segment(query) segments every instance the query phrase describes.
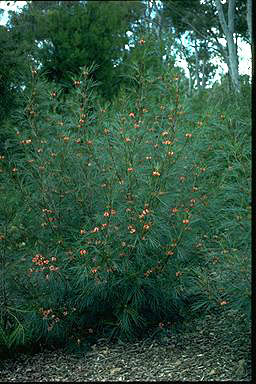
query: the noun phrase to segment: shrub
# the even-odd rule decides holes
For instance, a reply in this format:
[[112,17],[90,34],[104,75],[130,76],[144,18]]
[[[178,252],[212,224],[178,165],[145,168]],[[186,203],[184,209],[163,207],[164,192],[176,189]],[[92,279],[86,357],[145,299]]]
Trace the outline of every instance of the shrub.
[[[192,307],[198,312],[211,309],[229,311],[244,319],[248,323],[251,318],[251,166],[250,103],[248,103],[248,91],[243,88],[243,94],[238,98],[230,94],[223,105],[223,99],[217,100],[218,92],[208,94],[209,100],[205,104],[205,109],[198,118],[198,134],[200,138],[197,147],[197,157],[201,164],[205,177],[202,181],[201,186],[202,193],[201,198],[204,206],[200,213],[201,219],[209,225],[201,234],[201,238],[199,242],[200,248],[205,255],[206,264],[204,268],[198,267],[192,271],[188,265],[185,288],[197,297]],[[193,105],[193,110],[197,110],[196,105]]]
[[[205,109],[203,113],[194,112],[180,91],[184,85],[175,68],[163,67],[161,76],[134,65],[134,78],[138,85],[130,92],[122,90],[115,102],[103,105],[99,103],[94,84],[88,75],[94,68],[82,69],[80,77],[74,78],[74,89],[67,98],[62,97],[61,89],[48,82],[33,69],[30,82],[24,92],[27,104],[16,117],[15,124],[18,129],[15,146],[23,148],[16,156],[7,156],[2,159],[3,169],[1,176],[5,183],[1,213],[1,256],[3,293],[1,315],[0,342],[8,348],[35,341],[52,345],[70,340],[78,331],[88,338],[99,331],[111,336],[129,339],[163,323],[181,322],[197,313],[230,307],[249,314],[250,302],[248,248],[250,240],[243,235],[250,230],[248,218],[249,174],[248,134],[241,130],[242,122],[230,123]],[[245,190],[238,191],[238,184]],[[14,203],[8,201],[11,195]]]
[[[133,98],[127,94],[120,102],[119,107],[104,109],[96,102],[97,98],[92,81],[88,79],[88,70],[84,69],[80,78],[74,79],[74,91],[66,101],[61,97],[61,92],[32,71],[31,85],[25,90],[29,104],[19,115],[16,123],[19,128],[17,139],[24,150],[24,156],[6,165],[8,174],[15,172],[14,187],[23,201],[17,208],[15,223],[19,243],[12,250],[11,266],[6,278],[16,283],[12,293],[15,298],[14,312],[18,313],[15,330],[21,321],[29,339],[56,340],[68,338],[71,327],[89,329],[108,328],[113,336],[128,337],[166,318],[185,313],[180,295],[180,277],[186,264],[200,265],[200,255],[195,247],[201,222],[195,215],[200,175],[196,174],[192,146],[191,121],[183,119],[182,97],[179,93],[179,76],[167,68],[164,79],[144,78],[141,73],[138,77],[141,84]],[[161,94],[161,105],[156,104],[157,94]],[[7,227],[14,225],[13,220]]]

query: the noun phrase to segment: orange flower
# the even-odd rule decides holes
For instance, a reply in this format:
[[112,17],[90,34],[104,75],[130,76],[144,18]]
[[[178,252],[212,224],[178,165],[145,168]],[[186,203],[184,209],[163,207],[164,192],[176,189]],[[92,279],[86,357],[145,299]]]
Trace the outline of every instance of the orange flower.
[[48,268],[50,269],[48,270],[55,271],[59,270],[59,268],[52,265]]
[[20,143],[25,144],[29,144],[33,141],[30,139],[26,139],[28,140],[24,140]]
[[50,222],[54,222],[58,220],[57,219],[52,217],[48,218],[49,223]]
[[174,254],[174,252],[169,250],[169,251],[166,252],[166,255],[170,256]]
[[170,145],[173,143],[169,140],[165,140],[167,141],[163,141],[162,144]]
[[75,80],[77,81],[74,81],[74,85],[77,87],[81,86],[80,85],[80,81],[79,80]]
[[178,211],[178,209],[176,208],[172,208],[172,212],[175,213],[179,212]]
[[136,232],[136,229],[134,225],[128,225],[128,229],[131,234],[132,232],[132,234]]
[[126,143],[127,142],[131,142],[131,139],[127,137],[127,138],[124,139]]
[[88,251],[83,249],[84,250],[80,250],[80,255],[83,255],[88,254]]
[[92,233],[98,232],[99,231],[99,227],[95,227],[91,232]]
[[110,217],[110,213],[107,211],[105,211],[104,214],[104,216],[108,217],[109,215]]
[[222,306],[228,304],[228,302],[224,300],[220,302],[220,306],[221,304]]
[[95,268],[91,269],[92,274],[93,273],[96,273],[97,272],[97,268]]
[[135,116],[135,115],[132,111],[131,113],[130,111],[129,116],[134,118]]
[[150,227],[150,225],[148,224],[144,224],[143,228],[146,230],[148,230]]
[[141,212],[143,213],[138,216],[140,217],[138,218],[143,219],[146,214],[150,213],[149,209],[147,208],[146,208]]
[[142,45],[144,45],[145,41],[146,40],[142,39],[140,41],[139,39],[139,44]]
[[55,213],[55,211],[48,209],[44,208],[43,207],[42,212],[49,214],[51,214]]
[[127,171],[129,172],[131,172],[135,169],[131,168],[128,168]]
[[183,224],[187,224],[185,225],[189,224],[189,220],[188,219],[184,219],[186,220],[183,220]]

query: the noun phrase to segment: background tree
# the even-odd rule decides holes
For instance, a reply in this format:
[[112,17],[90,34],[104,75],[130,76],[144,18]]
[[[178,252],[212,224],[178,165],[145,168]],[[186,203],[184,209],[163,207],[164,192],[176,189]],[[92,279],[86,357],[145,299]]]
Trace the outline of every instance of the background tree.
[[26,68],[30,61],[30,57],[28,57],[26,53],[27,49],[26,41],[24,41],[21,35],[17,34],[14,30],[10,29],[5,26],[0,25],[0,153],[4,153],[6,146],[10,146],[13,139],[14,132],[8,125],[8,120],[10,116],[15,110],[19,104],[19,97],[25,84],[23,76]]
[[[248,30],[246,22],[246,0],[229,1],[222,5],[219,0],[202,3],[198,0],[191,2],[185,2],[178,0],[168,0],[163,2],[163,11],[166,15],[166,18],[172,26],[177,37],[181,37],[184,33],[193,34],[197,40],[208,41],[208,47],[211,48],[212,54],[216,55],[227,64],[230,77],[232,81],[233,87],[236,91],[239,91],[238,64],[237,47],[237,39],[239,37],[246,41],[248,40]],[[220,38],[225,38],[227,42],[225,46],[221,42]]]
[[143,9],[143,4],[139,2],[105,1],[92,1],[88,2],[66,1],[51,2],[47,1],[31,1],[20,15],[14,15],[10,22],[10,26],[21,32],[24,39],[28,39],[31,43],[30,50],[35,61],[39,64],[42,71],[46,71],[48,78],[60,84],[67,89],[70,85],[70,74],[79,73],[80,68],[85,65],[97,64],[98,68],[94,73],[94,80],[101,83],[101,91],[104,97],[111,98],[117,86],[116,76],[122,54],[128,41],[127,31],[131,28],[131,24],[138,18]]
[[216,0],[216,7],[218,14],[219,20],[227,42],[228,53],[230,74],[234,88],[237,92],[240,92],[239,72],[238,67],[238,61],[237,48],[234,40],[235,24],[235,6],[236,0],[229,0],[228,5],[228,14],[226,19],[224,15],[222,3],[218,0]]

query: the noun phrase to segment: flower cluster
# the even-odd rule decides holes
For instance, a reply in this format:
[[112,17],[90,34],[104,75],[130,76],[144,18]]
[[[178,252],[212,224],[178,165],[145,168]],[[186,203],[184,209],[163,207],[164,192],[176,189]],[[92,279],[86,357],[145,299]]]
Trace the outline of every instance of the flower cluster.
[[24,140],[20,141],[20,144],[31,144],[32,142],[32,140],[30,139],[26,139],[28,140]]
[[[50,260],[46,258],[41,254],[36,254],[32,259],[32,264],[33,262],[35,266],[40,266],[43,268],[37,269],[30,268],[29,271],[29,273],[35,272],[48,271],[55,272],[59,270],[59,268],[52,264],[49,264],[49,263],[58,261],[56,260],[58,259],[54,256],[50,258]],[[46,275],[46,279],[48,279],[50,275]]]

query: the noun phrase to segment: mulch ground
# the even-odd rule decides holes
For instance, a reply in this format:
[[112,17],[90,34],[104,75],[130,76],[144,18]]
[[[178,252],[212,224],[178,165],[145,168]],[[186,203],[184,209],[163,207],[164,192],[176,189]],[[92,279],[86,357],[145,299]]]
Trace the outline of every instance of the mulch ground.
[[183,334],[168,334],[160,338],[148,339],[139,342],[122,344],[118,343],[113,344],[101,339],[87,351],[78,354],[68,352],[63,349],[52,351],[45,351],[32,355],[21,354],[17,358],[0,361],[0,382],[42,382],[51,381],[55,382],[62,381],[84,382],[97,381],[121,381],[125,382],[136,381],[243,381],[247,382],[251,381],[250,330],[239,329],[234,333],[235,325],[228,328],[226,320],[222,317],[217,319],[213,316],[207,316],[204,320],[191,325],[189,331]]

